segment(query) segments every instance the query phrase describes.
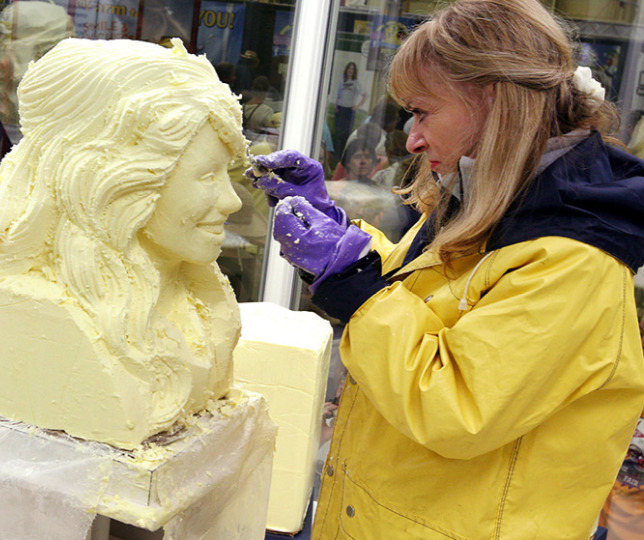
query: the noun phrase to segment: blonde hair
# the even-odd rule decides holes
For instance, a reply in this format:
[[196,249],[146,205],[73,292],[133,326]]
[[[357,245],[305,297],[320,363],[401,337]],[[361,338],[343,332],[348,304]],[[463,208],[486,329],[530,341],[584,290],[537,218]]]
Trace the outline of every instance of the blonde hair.
[[[619,124],[615,107],[606,100],[598,110],[595,101],[573,88],[573,49],[572,32],[543,7],[538,0],[458,0],[417,28],[403,44],[391,63],[388,82],[391,95],[404,106],[411,97],[428,94],[427,83],[433,77],[459,91],[460,85],[482,88],[493,84],[494,98],[479,141],[471,193],[458,215],[438,232],[431,246],[446,264],[456,255],[480,251],[497,223],[533,178],[549,138],[560,136],[578,128],[596,129],[606,135]],[[419,175],[407,190],[410,202],[423,212],[438,211],[439,218],[445,211],[448,200],[433,181],[429,166],[423,155]]]

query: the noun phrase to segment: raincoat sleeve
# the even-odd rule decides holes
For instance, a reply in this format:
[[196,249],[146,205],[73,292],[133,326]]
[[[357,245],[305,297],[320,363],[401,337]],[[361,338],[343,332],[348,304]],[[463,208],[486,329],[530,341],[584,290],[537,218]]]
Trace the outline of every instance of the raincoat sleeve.
[[[378,291],[356,310],[345,329],[340,350],[343,363],[380,414],[392,425],[413,440],[446,457],[468,459],[500,447],[524,435],[563,408],[606,384],[614,375],[623,351],[624,330],[632,288],[632,276],[627,267],[598,249],[568,239],[552,238],[522,243],[522,248],[511,247],[498,251],[476,275],[468,290],[468,310],[448,327],[437,313],[448,313],[451,306],[434,305],[399,281]],[[455,294],[453,310],[459,301]]]

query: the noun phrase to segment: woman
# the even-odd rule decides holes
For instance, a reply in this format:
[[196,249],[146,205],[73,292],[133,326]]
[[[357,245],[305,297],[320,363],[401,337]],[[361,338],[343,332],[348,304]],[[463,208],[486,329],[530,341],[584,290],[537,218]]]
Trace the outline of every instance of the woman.
[[[149,435],[168,428],[180,416],[202,409],[207,400],[227,393],[232,373],[232,349],[239,333],[237,306],[229,284],[214,262],[224,240],[223,225],[228,215],[241,207],[226,172],[229,161],[244,150],[240,105],[206,59],[188,54],[178,39],[171,50],[153,44],[126,40],[98,41],[68,39],[58,45],[29,69],[20,87],[23,139],[2,161],[0,191],[0,274],[3,284],[33,283],[33,294],[56,295],[66,300],[52,307],[57,321],[71,320],[92,353],[79,366],[89,370],[90,356],[100,365],[97,381],[113,380],[114,386],[132,385],[136,390],[128,403],[114,404],[113,396],[87,395],[84,388],[61,389],[81,401],[87,423],[73,434],[130,448]],[[21,420],[66,430],[59,403],[35,413],[41,417]],[[108,424],[103,417],[106,410],[112,415]],[[94,407],[104,412],[92,417]],[[123,426],[115,418],[123,413]]]
[[[384,156],[384,150],[382,156],[377,151],[382,139],[383,150],[385,137],[382,130],[374,123],[369,122],[364,124],[349,136],[340,161],[337,165],[330,180],[339,180],[346,179],[348,174],[347,166],[349,159],[355,155],[358,148],[362,149],[362,155],[364,159],[372,160],[372,165],[367,175],[370,178],[383,167],[386,160]],[[355,143],[359,140],[359,146]]]
[[368,95],[358,80],[358,71],[355,62],[349,62],[345,67],[343,74],[342,79],[338,85],[335,106],[335,135],[334,146],[337,152],[342,153],[345,147],[348,138],[353,128],[355,117],[355,111],[359,109],[366,101]]
[[601,136],[614,124],[615,112],[586,71],[574,69],[569,36],[537,0],[458,0],[416,29],[394,57],[390,75],[391,92],[415,117],[406,147],[422,157],[426,170],[411,186],[411,194],[424,215],[396,246],[367,224],[345,225],[318,189],[318,175],[306,160],[277,155],[263,160],[287,185],[264,175],[255,180],[273,199],[285,197],[276,207],[274,233],[286,258],[303,271],[319,308],[347,322],[339,350],[349,374],[340,404],[318,504],[313,539],[346,538],[588,539],[624,456],[644,400],[644,369],[633,292],[633,271],[644,263],[644,228],[640,219],[644,197],[644,164],[620,149],[606,145]]
[[367,183],[371,182],[370,178],[373,173],[374,166],[378,163],[378,158],[372,145],[365,139],[355,139],[347,146],[342,159],[342,164],[347,172],[344,180],[351,181],[357,181]]

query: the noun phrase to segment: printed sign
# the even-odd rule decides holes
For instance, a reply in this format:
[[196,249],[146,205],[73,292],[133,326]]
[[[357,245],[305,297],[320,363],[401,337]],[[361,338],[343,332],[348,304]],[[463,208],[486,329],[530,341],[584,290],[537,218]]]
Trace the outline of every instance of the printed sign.
[[201,10],[199,18],[199,26],[197,40],[197,54],[205,53],[210,62],[215,65],[223,61],[237,63],[241,53],[245,13],[245,6],[241,4],[203,0],[201,4]]

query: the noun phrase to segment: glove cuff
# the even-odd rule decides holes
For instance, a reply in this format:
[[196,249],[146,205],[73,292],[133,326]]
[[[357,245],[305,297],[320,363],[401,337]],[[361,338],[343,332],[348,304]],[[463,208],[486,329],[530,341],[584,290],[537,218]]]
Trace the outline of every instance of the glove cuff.
[[331,276],[321,284],[311,299],[314,305],[330,316],[338,319],[343,323],[347,323],[353,314],[370,298],[384,288],[390,285],[382,275],[380,255],[376,251],[372,251],[349,267],[342,273]]
[[[354,263],[368,254],[371,248],[372,238],[369,234],[363,231],[354,225],[349,225],[345,233],[340,239],[337,244],[333,255],[323,272],[309,285],[309,290],[314,294],[321,283],[332,275],[339,274]],[[343,213],[346,220],[346,214]]]

